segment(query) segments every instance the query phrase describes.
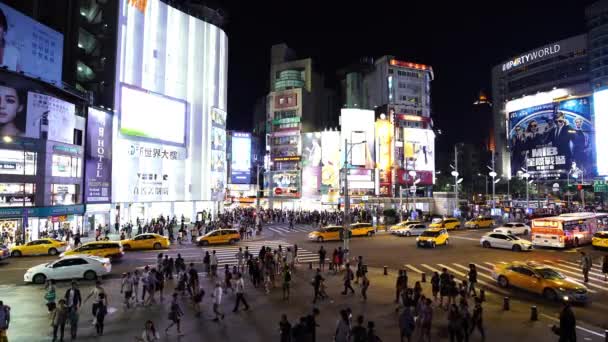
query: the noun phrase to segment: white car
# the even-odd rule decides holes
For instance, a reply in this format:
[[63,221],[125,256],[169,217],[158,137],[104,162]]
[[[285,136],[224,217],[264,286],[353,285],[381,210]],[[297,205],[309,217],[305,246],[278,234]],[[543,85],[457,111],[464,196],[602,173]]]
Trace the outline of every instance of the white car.
[[496,232],[511,235],[527,235],[529,234],[531,230],[529,226],[523,223],[515,222],[510,222],[512,223],[507,223],[500,227],[494,229],[493,231]]
[[491,232],[486,234],[480,239],[480,243],[482,247],[487,248],[498,248],[509,249],[517,252],[524,251],[528,251],[532,250],[532,243],[527,240],[521,239],[513,235],[506,234],[495,232]]
[[81,255],[70,255],[48,263],[35,266],[27,270],[24,276],[24,281],[39,284],[43,284],[48,279],[58,280],[63,279],[78,279],[83,278],[87,280],[93,280],[111,272],[111,266],[110,259],[95,256]]
[[393,230],[393,234],[400,236],[418,236],[427,229],[425,225],[423,224],[410,224],[410,225]]

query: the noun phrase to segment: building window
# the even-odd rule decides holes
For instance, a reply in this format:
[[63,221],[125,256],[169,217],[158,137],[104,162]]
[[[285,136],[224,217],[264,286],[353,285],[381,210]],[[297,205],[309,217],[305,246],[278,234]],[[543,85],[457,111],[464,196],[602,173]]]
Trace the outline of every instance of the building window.
[[36,175],[37,167],[37,152],[25,152],[17,150],[0,150],[0,174],[30,175]]
[[35,184],[29,183],[0,183],[0,207],[7,207],[14,206],[18,207],[25,206],[33,206],[35,202]]
[[71,205],[80,203],[80,198],[79,194],[80,190],[80,186],[77,184],[51,184],[51,205]]
[[52,159],[52,177],[74,177],[76,178],[81,177],[81,158],[72,156],[53,154]]

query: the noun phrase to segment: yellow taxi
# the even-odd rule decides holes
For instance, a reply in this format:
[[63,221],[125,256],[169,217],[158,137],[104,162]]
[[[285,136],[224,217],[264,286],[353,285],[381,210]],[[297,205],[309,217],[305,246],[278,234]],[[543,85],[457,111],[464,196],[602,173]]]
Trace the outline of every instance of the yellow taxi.
[[588,290],[584,285],[574,280],[563,275],[557,271],[545,265],[533,262],[513,262],[509,263],[497,263],[494,267],[492,275],[501,287],[506,288],[510,286],[518,288],[534,293],[542,295],[547,299],[553,301],[560,300],[566,300],[574,302],[586,302],[588,298]]
[[412,224],[422,224],[422,222],[417,220],[406,220],[391,226],[389,229],[390,232],[393,232],[402,228],[404,228]]
[[449,245],[449,235],[446,228],[430,228],[422,232],[416,239],[416,243],[417,247],[429,247],[434,248],[439,245]]
[[202,236],[197,239],[198,245],[205,246],[215,244],[234,244],[239,241],[241,237],[238,230],[232,229],[218,229],[220,230],[215,230],[208,233]]
[[42,239],[31,241],[23,245],[13,246],[15,247],[10,248],[10,255],[14,257],[37,255],[56,255],[66,250],[67,244],[66,242],[50,238]]
[[149,233],[138,235],[131,239],[121,240],[122,245],[125,251],[126,250],[151,249],[169,248],[170,242],[168,238],[164,236],[157,234]]
[[486,217],[480,216],[481,217],[474,218],[470,220],[465,223],[465,228],[490,228],[495,225],[495,221],[490,217]]
[[61,257],[69,255],[91,255],[100,257],[105,258],[109,258],[113,260],[121,258],[124,256],[124,252],[122,244],[118,241],[91,241],[80,246],[76,248],[65,252],[60,255]]
[[375,230],[372,224],[368,223],[356,223],[350,225],[350,232],[351,236],[372,236],[375,234]]
[[327,226],[314,231],[309,233],[308,238],[310,240],[319,242],[335,240],[341,240],[343,236],[343,226]]
[[448,218],[440,219],[430,224],[429,227],[434,229],[439,228],[444,228],[448,230],[461,228],[460,227],[460,221],[456,218],[450,217]]
[[594,235],[592,239],[592,246],[597,249],[602,248],[608,248],[608,231],[599,231],[594,234]]

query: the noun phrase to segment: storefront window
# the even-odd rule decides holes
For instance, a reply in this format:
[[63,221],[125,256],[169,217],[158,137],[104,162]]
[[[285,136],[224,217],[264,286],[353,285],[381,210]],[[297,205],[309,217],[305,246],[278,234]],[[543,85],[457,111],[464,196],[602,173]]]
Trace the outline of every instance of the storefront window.
[[0,207],[27,206],[33,206],[35,202],[35,184],[29,183],[0,183]]
[[53,154],[52,159],[52,176],[57,177],[81,177],[81,158],[77,157],[69,156],[65,155]]
[[36,175],[36,164],[37,152],[29,152],[25,151],[0,149],[0,174],[32,175]]
[[77,184],[51,184],[51,205],[69,205],[76,204],[80,203],[80,195],[79,197],[80,190],[80,186]]

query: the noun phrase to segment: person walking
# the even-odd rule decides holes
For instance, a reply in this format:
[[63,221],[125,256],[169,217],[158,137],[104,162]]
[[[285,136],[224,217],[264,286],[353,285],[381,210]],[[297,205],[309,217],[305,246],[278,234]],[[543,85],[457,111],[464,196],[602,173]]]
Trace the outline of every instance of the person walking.
[[[440,295],[440,300],[439,307],[443,307],[443,299],[444,297],[448,297],[448,302],[449,300],[450,276],[450,275],[445,267],[443,268],[441,273],[439,277]],[[447,310],[447,306],[446,304],[446,308]]]
[[375,323],[372,321],[368,321],[367,334],[367,340],[365,341],[372,342],[381,342],[381,340],[377,335],[375,329]]
[[280,338],[280,342],[291,342],[292,340],[292,334],[291,329],[292,331],[292,326],[290,322],[288,320],[286,315],[282,313],[281,319],[279,323]]
[[53,330],[53,342],[57,341],[57,340],[57,336],[59,332],[59,339],[58,341],[63,342],[64,340],[64,333],[65,327],[68,317],[68,308],[64,299],[60,299],[57,307],[52,313],[51,319]]
[[169,312],[168,317],[171,322],[169,326],[165,329],[165,333],[168,334],[169,330],[172,326],[176,325],[177,329],[178,336],[182,336],[180,321],[181,323],[181,318],[184,314],[179,305],[178,300],[178,293],[173,293]]
[[221,319],[222,320],[224,319],[224,315],[219,309],[219,308],[221,304],[223,292],[220,281],[216,282],[215,288],[212,294],[213,299],[213,311],[215,315],[214,321],[217,322]]
[[242,302],[245,306],[245,311],[248,311],[250,307],[246,300],[244,296],[244,281],[241,273],[237,273],[237,278],[235,283],[236,289],[236,298],[235,305],[233,311],[233,312],[237,312],[239,307],[239,304]]
[[363,275],[363,267],[364,269],[363,262],[363,258],[362,256],[358,256],[356,270],[355,275],[356,277],[354,282],[355,284],[359,284],[359,281],[360,279]]
[[403,271],[404,270],[399,270],[395,285],[395,303],[399,303],[399,299],[401,298],[401,293],[404,291],[405,287],[405,277]]
[[475,299],[475,305],[472,316],[469,335],[471,335],[474,331],[476,329],[479,331],[483,341],[485,338],[485,330],[483,324],[483,311],[481,298],[477,297]]
[[353,327],[350,334],[351,338],[351,342],[367,342],[367,331],[365,327],[363,325],[364,321],[364,317],[360,314],[357,318],[357,323],[355,327]]
[[340,317],[337,322],[335,334],[334,339],[335,342],[349,342],[351,328],[350,327],[350,322],[347,310],[340,310]]
[[195,317],[200,317],[202,313],[201,306],[202,301],[205,294],[205,292],[202,286],[201,286],[193,297],[193,306],[195,313]]
[[582,271],[584,278],[584,283],[588,283],[589,278],[588,277],[590,269],[591,271],[592,265],[592,258],[583,251],[580,252],[582,258],[581,259],[581,265]]
[[[99,294],[106,294],[105,290],[104,289],[101,285],[101,281],[96,281],[95,286],[87,296],[84,301],[85,304],[87,302],[89,298],[93,298],[92,309],[92,313],[93,319],[95,319],[98,306],[100,305],[99,301],[100,299]],[[107,296],[104,296],[104,299],[106,306],[108,301]]]
[[102,336],[103,334],[105,316],[106,316],[108,312],[105,297],[105,293],[100,293],[99,296],[98,302],[98,306],[96,312],[95,323],[96,331],[98,336]]
[[315,304],[320,295],[320,291],[321,283],[324,279],[321,275],[321,270],[318,268],[314,277],[313,278],[312,285],[314,289],[314,290],[313,304]]
[[355,292],[351,284],[351,283],[354,278],[353,272],[350,267],[350,263],[346,263],[345,267],[345,274],[343,279],[344,281],[344,290],[341,295],[346,295],[348,292],[349,289],[353,295]]
[[432,293],[434,300],[437,300],[437,296],[440,290],[440,279],[439,274],[438,272],[434,272],[432,276],[430,281],[432,286]]
[[404,307],[404,309],[400,315],[399,318],[400,338],[400,342],[404,342],[404,339],[407,339],[407,342],[411,342],[411,338],[414,332],[415,328],[415,321],[411,311],[409,307]]
[[126,272],[128,273],[123,274],[120,293],[123,294],[124,292],[124,303],[127,309],[131,307],[130,306],[131,299],[133,295],[133,286],[134,288],[133,278],[130,272]]
[[208,251],[206,251],[204,256],[203,259],[203,268],[204,266],[203,272],[205,272],[208,276],[211,274],[210,271],[210,255]]
[[241,246],[239,249],[235,256],[237,260],[237,267],[239,271],[239,272],[244,273],[244,254]]
[[573,312],[569,301],[564,301],[562,309],[559,316],[559,327],[553,326],[552,329],[559,337],[559,342],[576,342],[576,320],[575,316]]
[[421,330],[420,340],[423,341],[427,338],[429,342],[431,341],[431,329],[433,317],[432,301],[428,297],[422,306],[419,313],[419,317]]
[[282,288],[283,290],[283,300],[289,300],[290,294],[291,273],[290,269],[291,268],[286,265],[284,267],[282,276],[283,280]]
[[71,283],[71,287],[65,292],[64,300],[68,309],[68,318],[70,322],[70,333],[72,340],[76,339],[77,335],[78,324],[79,318],[79,309],[82,303],[82,299],[80,291],[78,288],[77,282],[74,279]]
[[367,291],[370,285],[370,282],[368,277],[367,276],[367,271],[362,269],[361,274],[361,295],[363,299],[363,301],[367,301]]
[[602,272],[604,275],[604,280],[607,281],[608,281],[608,255],[604,255],[602,259]]
[[473,296],[477,296],[476,290],[477,278],[477,272],[476,265],[472,263],[469,264],[468,281],[468,287],[466,290],[466,296],[470,296],[471,293],[473,293]]
[[46,290],[44,298],[46,300],[46,304],[49,314],[53,312],[53,311],[56,307],[56,292],[55,281],[52,279],[48,279],[45,285],[45,290]]
[[149,320],[145,323],[144,331],[143,329],[141,336],[136,338],[138,342],[153,342],[158,341],[160,340],[160,336],[154,325],[153,321]]
[[9,328],[10,322],[10,307],[6,305],[4,305],[3,301],[0,300],[0,341],[4,342],[8,342],[7,332]]
[[215,249],[214,251],[213,249],[211,256],[210,254],[210,262],[211,276],[216,278],[217,274],[218,260]]
[[319,260],[319,267],[323,272],[325,269],[326,257],[326,253],[327,253],[323,246],[321,246],[318,252]]
[[194,263],[190,263],[188,273],[188,291],[191,297],[193,297],[196,293],[199,287],[199,282],[198,271],[194,268]]

